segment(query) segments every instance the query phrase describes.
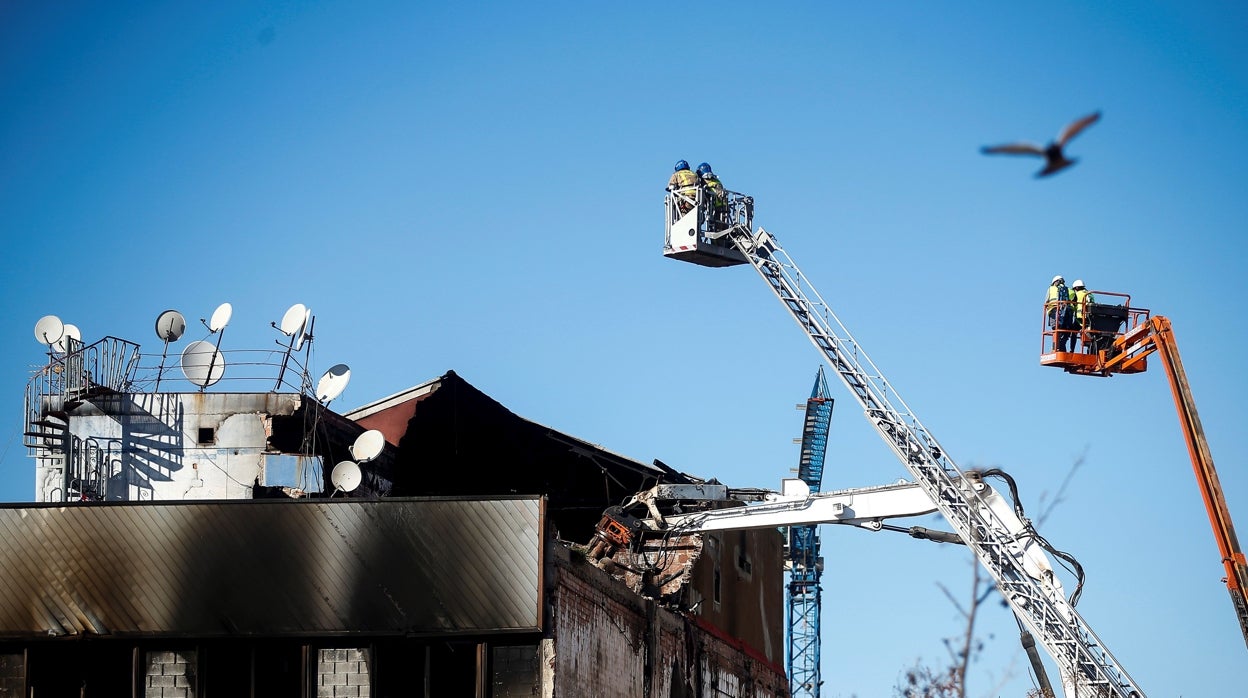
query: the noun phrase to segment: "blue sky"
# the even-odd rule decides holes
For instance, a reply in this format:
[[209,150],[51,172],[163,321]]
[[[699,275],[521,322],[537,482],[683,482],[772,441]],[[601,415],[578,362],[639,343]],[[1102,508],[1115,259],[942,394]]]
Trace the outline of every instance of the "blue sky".
[[[796,464],[800,411],[821,358],[750,269],[706,269],[662,258],[662,190],[675,160],[710,161],[729,188],[756,196],[756,222],[773,231],[896,388],[961,467],[1000,466],[1015,475],[1030,513],[1052,501],[1074,463],[1082,464],[1040,530],[1054,545],[1078,556],[1089,576],[1079,611],[1149,696],[1223,696],[1241,693],[1245,654],[1162,371],[1108,379],[1077,378],[1038,366],[1040,303],[1054,273],[1115,292],[1172,319],[1230,506],[1248,536],[1248,473],[1235,441],[1244,419],[1246,324],[1233,310],[1246,293],[1244,223],[1248,218],[1248,12],[1237,3],[793,3],[759,4],[384,3],[3,3],[0,11],[0,220],[8,249],[0,259],[6,326],[0,333],[0,500],[30,500],[34,470],[21,445],[21,397],[31,368],[44,360],[31,328],[46,313],[80,326],[87,342],[112,334],[161,352],[151,324],[166,307],[184,311],[194,340],[218,303],[234,304],[227,346],[267,347],[287,306],[304,302],[317,316],[313,372],[343,361],[353,368],[341,407],[360,405],[453,369],[517,413],[625,454],[739,486],[776,487]],[[961,629],[938,584],[956,593],[970,585],[969,554],[896,536],[824,527],[824,696],[886,696],[906,665],[944,660],[941,639]],[[825,489],[880,484],[906,476],[837,383]],[[986,608],[980,630],[993,638],[971,677],[971,696],[1020,695],[1031,685],[1009,613]],[[1021,139],[1048,141],[1069,120],[1099,108],[1105,116],[1069,146],[1079,165],[1049,180],[1033,179],[1039,160],[980,155],[979,146]]]

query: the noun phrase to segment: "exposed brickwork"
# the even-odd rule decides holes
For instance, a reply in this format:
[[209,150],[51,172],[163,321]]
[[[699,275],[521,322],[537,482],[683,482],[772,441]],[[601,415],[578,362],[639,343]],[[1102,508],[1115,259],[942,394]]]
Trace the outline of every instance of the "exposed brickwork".
[[194,698],[195,694],[198,656],[194,650],[177,650],[175,651],[147,651],[145,659],[144,694],[145,698]]
[[760,650],[772,662],[782,662],[784,655],[784,616],[783,537],[773,529],[683,535],[648,540],[643,548],[646,559],[662,565],[649,576],[665,582],[657,591],[644,589],[642,577],[632,570],[634,554],[631,550],[616,550],[605,568],[636,593],[656,595],[695,609],[698,615]]
[[316,692],[317,698],[369,698],[371,694],[371,686],[369,673],[369,653],[367,649],[359,648],[337,648],[335,649],[319,649],[317,659],[317,675]]
[[633,593],[601,570],[578,558],[556,556],[550,629],[553,643],[554,688],[545,694],[557,698],[587,696],[611,698],[785,698],[789,695],[782,667],[761,652],[732,637],[703,628],[686,617],[654,606],[654,602]]

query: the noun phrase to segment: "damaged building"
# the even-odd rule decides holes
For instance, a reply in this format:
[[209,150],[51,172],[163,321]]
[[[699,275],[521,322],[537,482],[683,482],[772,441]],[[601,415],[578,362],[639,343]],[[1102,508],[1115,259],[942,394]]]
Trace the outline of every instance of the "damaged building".
[[[703,481],[656,462],[645,464],[516,415],[453,372],[350,411],[337,412],[304,374],[293,388],[278,377],[275,391],[241,392],[215,369],[229,358],[212,347],[207,372],[184,371],[192,387],[169,378],[131,343],[111,337],[86,346],[77,341],[50,347],[48,364],[35,372],[26,394],[26,444],[36,466],[35,503],[0,504],[0,508],[0,697],[89,696],[335,696],[612,697],[788,696],[784,670],[783,537],[776,529],[667,536],[590,555],[605,510],[658,483],[695,484]],[[379,435],[378,447],[361,454],[364,434]]]

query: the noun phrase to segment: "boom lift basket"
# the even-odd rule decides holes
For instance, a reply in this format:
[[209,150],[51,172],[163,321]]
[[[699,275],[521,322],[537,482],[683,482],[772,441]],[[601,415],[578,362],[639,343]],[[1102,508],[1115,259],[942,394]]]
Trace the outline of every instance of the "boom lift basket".
[[703,187],[699,186],[670,192],[665,196],[665,235],[664,256],[709,267],[723,267],[749,263],[744,255],[731,244],[728,232],[738,229],[752,230],[753,198],[735,192],[725,191],[723,199],[717,200]]
[[[1111,371],[1103,370],[1106,364],[1121,352],[1121,348],[1115,350],[1115,342],[1146,324],[1149,319],[1149,310],[1130,307],[1130,295],[1093,290],[1092,297],[1113,301],[1121,298],[1121,302],[1086,303],[1081,313],[1074,312],[1074,302],[1045,302],[1043,314],[1042,344],[1040,365],[1060,367],[1070,373],[1105,376],[1111,373],[1138,373],[1147,370],[1146,360],[1139,358]],[[1071,315],[1080,315],[1083,320],[1069,327],[1055,327],[1051,315],[1061,315],[1063,305],[1071,306]],[[1068,351],[1057,351],[1061,339],[1065,339]]]

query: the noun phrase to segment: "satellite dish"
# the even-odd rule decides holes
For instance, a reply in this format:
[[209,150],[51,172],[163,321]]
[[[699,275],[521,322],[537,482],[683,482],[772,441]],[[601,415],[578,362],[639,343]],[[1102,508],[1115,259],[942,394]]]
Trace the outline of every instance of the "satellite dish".
[[63,323],[57,316],[52,315],[48,315],[39,319],[36,324],[34,330],[35,337],[41,344],[52,345],[61,339],[64,334],[65,329]]
[[209,321],[208,328],[210,332],[215,333],[225,328],[230,320],[232,315],[232,307],[230,303],[226,302],[217,307],[213,313]]
[[157,337],[166,342],[173,342],[178,340],[183,334],[186,328],[186,322],[184,316],[179,312],[173,309],[162,312],[157,319],[155,325],[155,329]]
[[358,487],[362,479],[362,474],[358,465],[351,460],[342,461],[335,465],[331,473],[331,481],[337,491],[351,492]]
[[293,350],[298,352],[301,348],[310,328],[312,320],[312,314],[310,308],[306,308],[305,311],[305,315],[301,330],[293,345]]
[[214,384],[220,380],[225,370],[225,361],[219,350],[212,343],[205,341],[195,341],[186,347],[181,356],[181,364],[182,370],[187,380],[202,388]]
[[76,342],[81,342],[81,332],[77,326],[72,324],[65,323],[62,337],[53,344],[54,348],[61,353],[69,353],[72,349],[72,340]]
[[367,462],[377,457],[383,450],[385,443],[384,435],[378,430],[373,429],[366,431],[359,435],[350,449],[353,457],[360,462]]
[[337,364],[329,369],[319,380],[317,386],[317,399],[326,402],[334,399],[340,395],[346,387],[350,379],[350,368],[345,364]]
[[284,315],[279,328],[281,332],[287,336],[294,336],[297,334],[302,334],[305,324],[307,310],[305,306],[301,304],[295,304],[289,308]]

